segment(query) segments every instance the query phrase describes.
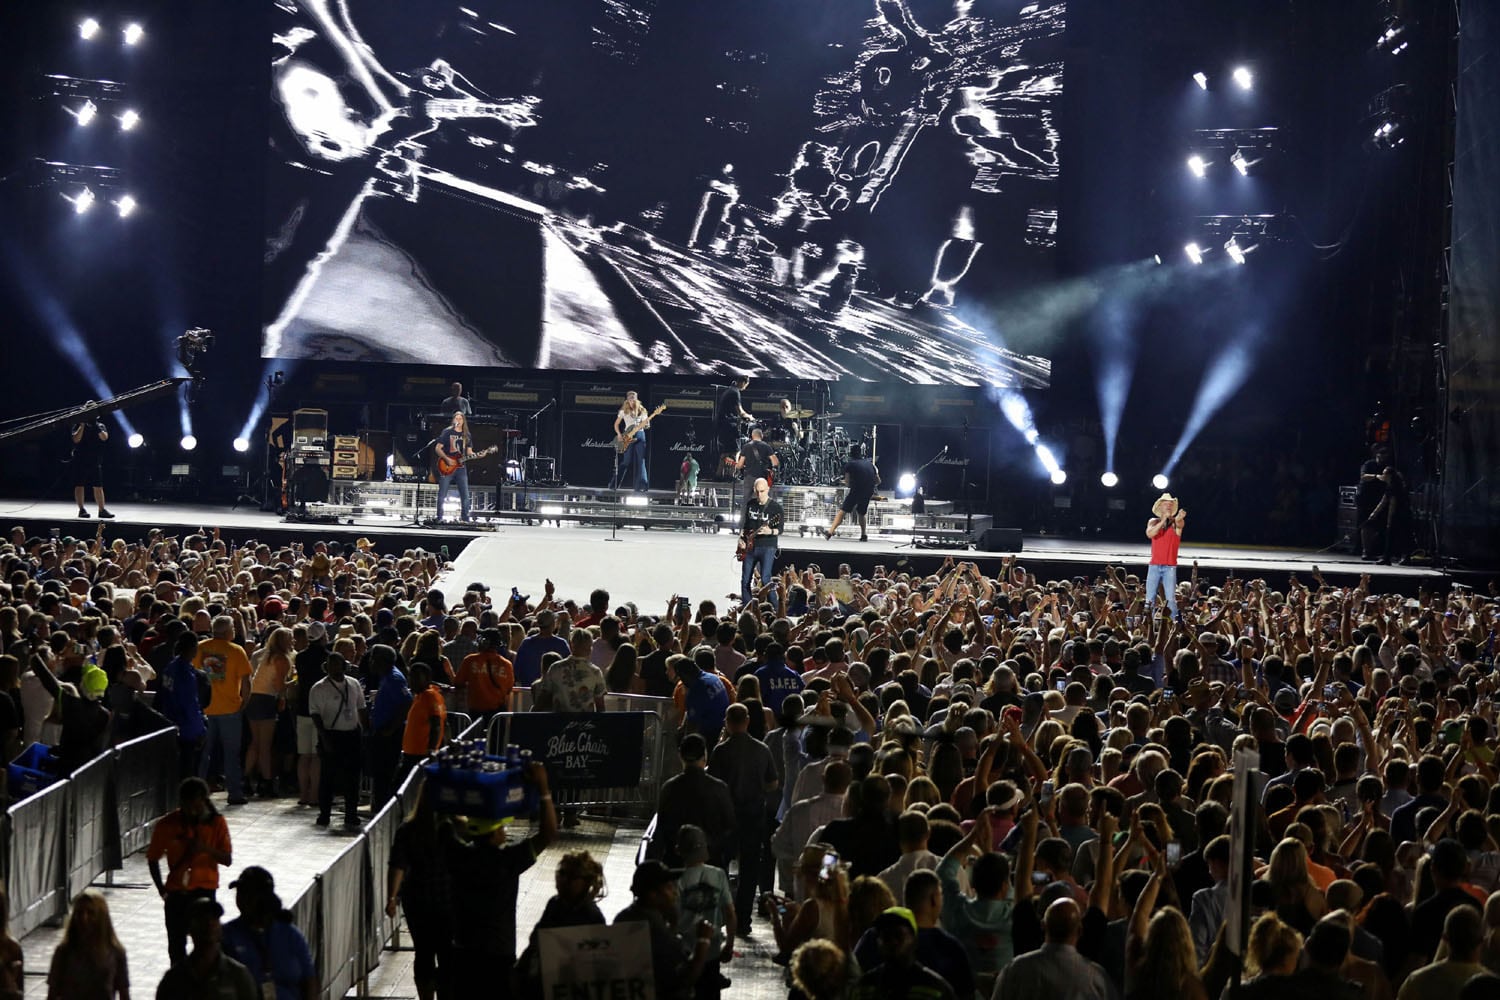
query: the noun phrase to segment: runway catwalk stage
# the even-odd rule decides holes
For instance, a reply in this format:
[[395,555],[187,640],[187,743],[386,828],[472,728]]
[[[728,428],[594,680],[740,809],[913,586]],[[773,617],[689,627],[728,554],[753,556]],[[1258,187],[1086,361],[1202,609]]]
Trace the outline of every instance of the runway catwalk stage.
[[[561,594],[583,600],[594,587],[606,587],[614,602],[635,601],[643,613],[663,614],[672,595],[720,601],[739,590],[740,565],[733,557],[736,535],[654,529],[505,524],[494,532],[417,528],[396,523],[296,524],[260,510],[209,505],[111,505],[118,517],[107,529],[111,537],[132,538],[158,526],[170,535],[220,527],[225,536],[239,542],[252,538],[273,543],[290,538],[351,541],[362,536],[371,538],[382,553],[420,547],[433,552],[447,544],[454,563],[439,585],[456,590],[478,580],[505,594],[515,586],[525,595],[539,598],[549,577]],[[1197,559],[1203,572],[1217,581],[1231,568],[1237,575],[1262,576],[1282,587],[1289,572],[1308,574],[1315,563],[1331,583],[1356,582],[1360,573],[1371,572],[1376,590],[1414,594],[1419,586],[1437,584],[1444,576],[1426,568],[1372,565],[1347,554],[1198,544],[1181,548],[1181,574]],[[868,543],[858,543],[854,528],[829,542],[818,535],[784,537],[778,566],[817,564],[829,574],[843,561],[867,577],[878,564],[893,570],[902,563],[913,572],[933,572],[947,555],[975,561],[987,575],[997,572],[1004,553],[986,553],[963,548],[913,549],[901,539],[872,537]],[[1094,575],[1110,564],[1143,574],[1149,553],[1149,545],[1027,535],[1017,560],[1041,579]],[[32,535],[46,536],[53,526],[80,536],[92,536],[97,522],[76,518],[76,508],[68,502],[0,500],[0,528],[20,524]]]

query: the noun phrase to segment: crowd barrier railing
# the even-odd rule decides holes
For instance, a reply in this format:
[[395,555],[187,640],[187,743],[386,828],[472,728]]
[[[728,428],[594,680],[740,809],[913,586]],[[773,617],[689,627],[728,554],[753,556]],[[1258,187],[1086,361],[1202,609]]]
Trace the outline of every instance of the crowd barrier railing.
[[[554,780],[550,788],[557,807],[573,809],[602,809],[613,815],[625,815],[637,818],[645,818],[655,811],[661,784],[664,780],[664,754],[668,731],[660,715],[653,711],[637,711],[629,713],[642,721],[641,764],[638,781],[634,784],[585,787],[562,787]],[[490,721],[487,744],[490,754],[502,753],[507,742],[514,742],[524,750],[530,750],[539,760],[545,756],[542,747],[527,746],[524,739],[510,737],[510,721],[522,713],[497,713]]]
[[0,864],[8,890],[10,930],[18,938],[65,915],[71,899],[101,875],[120,869],[124,857],[145,846],[152,823],[172,808],[178,769],[178,734],[174,727],[144,736],[103,752],[71,775],[6,808],[0,839]]

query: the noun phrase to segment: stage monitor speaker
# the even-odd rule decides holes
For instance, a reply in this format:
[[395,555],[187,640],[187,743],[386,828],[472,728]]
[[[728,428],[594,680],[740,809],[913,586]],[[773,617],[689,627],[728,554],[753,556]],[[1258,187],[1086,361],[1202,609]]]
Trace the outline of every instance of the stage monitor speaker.
[[433,434],[414,424],[402,428],[394,433],[391,447],[393,456],[393,475],[400,481],[409,482],[415,480],[426,481],[430,470],[431,450],[428,446]]
[[322,466],[314,465],[305,465],[296,468],[292,473],[290,499],[293,504],[306,503],[323,503],[327,501],[329,492],[329,476]]
[[991,552],[1018,552],[1022,550],[1023,542],[1021,530],[1016,528],[989,528],[982,532],[977,541],[977,547],[980,551]]

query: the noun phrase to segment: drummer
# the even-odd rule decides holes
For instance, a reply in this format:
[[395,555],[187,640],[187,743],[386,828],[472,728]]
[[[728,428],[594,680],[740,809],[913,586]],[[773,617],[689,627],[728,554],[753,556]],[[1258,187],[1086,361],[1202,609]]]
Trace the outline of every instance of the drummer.
[[801,412],[794,408],[790,399],[782,398],[780,402],[780,411],[781,425],[785,432],[785,441],[793,445],[800,445],[803,435],[803,429],[799,417]]

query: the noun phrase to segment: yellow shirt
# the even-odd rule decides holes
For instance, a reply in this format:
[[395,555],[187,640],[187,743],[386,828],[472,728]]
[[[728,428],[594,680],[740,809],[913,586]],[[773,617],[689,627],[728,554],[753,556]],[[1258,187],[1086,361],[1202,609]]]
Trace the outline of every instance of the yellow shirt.
[[194,661],[194,666],[208,675],[212,688],[212,696],[206,715],[217,716],[236,713],[244,707],[240,692],[243,682],[252,672],[248,656],[242,646],[230,640],[210,639],[199,644]]

